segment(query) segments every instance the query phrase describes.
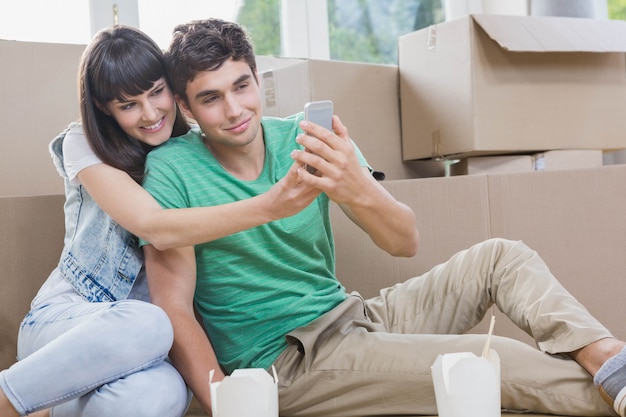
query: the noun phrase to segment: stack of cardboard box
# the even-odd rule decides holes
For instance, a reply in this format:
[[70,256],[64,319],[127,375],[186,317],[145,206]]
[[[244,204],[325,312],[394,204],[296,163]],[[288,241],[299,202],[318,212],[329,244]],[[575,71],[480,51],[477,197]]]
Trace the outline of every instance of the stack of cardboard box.
[[626,50],[626,21],[558,17],[477,15],[470,15],[402,36],[398,41],[402,127],[403,160],[455,159],[463,162],[452,169],[452,173],[522,172],[537,170],[595,167],[602,165],[602,151],[626,148],[626,63],[624,57]]
[[77,72],[79,60],[85,45],[68,45],[0,40],[0,126],[0,236],[0,370],[15,362],[19,324],[29,309],[30,302],[42,283],[58,262],[63,243],[64,230],[63,211],[63,181],[53,166],[48,149],[48,142],[70,122],[78,118]]

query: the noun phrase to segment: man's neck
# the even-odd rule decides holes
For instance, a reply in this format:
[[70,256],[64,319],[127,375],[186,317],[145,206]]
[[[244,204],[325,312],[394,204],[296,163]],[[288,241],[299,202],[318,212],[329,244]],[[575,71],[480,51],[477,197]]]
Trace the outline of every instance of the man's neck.
[[225,170],[238,179],[246,181],[252,181],[257,179],[262,172],[265,160],[265,146],[263,140],[256,140],[245,146],[238,147],[234,146],[228,146],[208,140],[205,136],[204,140],[206,145],[210,151]]

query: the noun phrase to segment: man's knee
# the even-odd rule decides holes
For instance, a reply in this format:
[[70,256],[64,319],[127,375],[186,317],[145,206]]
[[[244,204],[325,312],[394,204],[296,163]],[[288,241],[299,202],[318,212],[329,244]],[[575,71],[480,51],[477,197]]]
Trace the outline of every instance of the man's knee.
[[536,253],[521,240],[512,240],[504,238],[497,237],[493,238],[490,238],[476,245],[481,246],[495,256],[499,255],[508,254],[522,254],[527,253],[532,254]]

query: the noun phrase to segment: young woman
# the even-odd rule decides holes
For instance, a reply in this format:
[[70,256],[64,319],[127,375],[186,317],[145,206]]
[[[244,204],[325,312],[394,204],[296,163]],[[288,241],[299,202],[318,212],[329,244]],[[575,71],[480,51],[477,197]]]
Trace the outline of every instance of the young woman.
[[211,240],[298,212],[314,198],[310,190],[298,181],[298,165],[294,164],[288,175],[267,193],[255,198],[262,208],[250,200],[214,207],[164,211],[141,186],[146,153],[172,136],[184,133],[189,128],[178,110],[168,83],[161,50],[149,37],[132,27],[116,26],[100,32],[85,50],[80,64],[79,81],[82,124],[72,124],[50,143],[50,149],[55,165],[65,181],[65,244],[59,264],[41,288],[21,326],[18,343],[18,362],[0,373],[0,417],[24,415],[50,416],[148,416],[175,417],[183,415],[188,405],[188,391],[182,378],[166,359],[174,336],[166,313],[150,303],[143,265],[143,257],[135,235],[144,238],[158,248],[187,246]]

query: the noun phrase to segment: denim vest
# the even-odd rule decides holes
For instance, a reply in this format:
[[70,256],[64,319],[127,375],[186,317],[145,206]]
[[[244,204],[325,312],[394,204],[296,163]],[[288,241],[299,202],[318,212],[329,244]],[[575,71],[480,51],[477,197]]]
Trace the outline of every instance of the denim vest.
[[70,129],[82,129],[81,124],[73,123],[49,143],[49,148],[55,167],[64,179],[66,200],[64,205],[65,219],[65,229],[64,246],[59,264],[59,268],[62,274],[83,298],[90,302],[113,301],[127,298],[139,274],[143,272],[143,252],[138,245],[138,239],[118,224],[101,209],[83,186],[71,184],[64,167],[62,148],[64,137]]

